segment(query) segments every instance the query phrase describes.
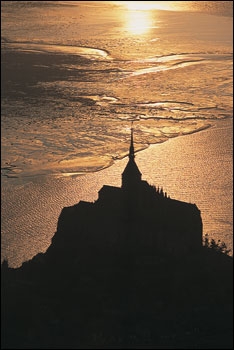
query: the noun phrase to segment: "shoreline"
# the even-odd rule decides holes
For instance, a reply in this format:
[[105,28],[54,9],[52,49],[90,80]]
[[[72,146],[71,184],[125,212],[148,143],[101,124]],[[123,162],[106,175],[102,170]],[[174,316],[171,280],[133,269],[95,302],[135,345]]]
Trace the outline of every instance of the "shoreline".
[[[211,238],[223,241],[232,249],[232,120],[219,120],[215,126],[199,132],[171,139],[163,143],[151,145],[146,149],[136,153],[136,162],[142,174],[142,178],[151,184],[162,187],[170,197],[183,201],[195,203],[201,211],[203,222],[203,234],[208,233]],[[45,177],[35,177],[26,182],[15,179],[6,180],[7,185],[2,184],[2,248],[1,259],[7,258],[11,267],[21,266],[22,262],[30,259],[39,252],[43,252],[47,249],[56,230],[57,221],[63,207],[73,205],[81,200],[90,201],[95,201],[103,184],[121,187],[121,174],[127,162],[127,157],[120,160],[114,161],[113,165],[100,171],[79,176]],[[17,187],[13,184],[18,182]]]
[[[1,177],[2,181],[9,179],[18,179],[21,181],[37,177],[48,177],[46,176],[58,178],[69,177],[69,176],[74,177],[82,175],[93,174],[104,170],[113,166],[117,162],[128,158],[128,154],[126,151],[126,154],[122,156],[118,157],[114,157],[110,158],[109,163],[95,170],[81,170],[73,171],[65,170],[59,173],[59,166],[55,167],[56,171],[52,172],[52,168],[45,169],[31,171],[27,172],[23,171],[22,174],[18,170],[20,166],[9,164],[1,166]],[[169,141],[169,140],[177,138],[183,136],[187,136],[204,131],[215,126],[214,124],[210,124],[200,128],[200,129],[179,135],[168,137],[168,139],[160,142],[154,143],[149,144],[149,145],[135,150],[135,155],[146,150],[152,146],[162,144]],[[136,143],[135,148],[139,145]]]

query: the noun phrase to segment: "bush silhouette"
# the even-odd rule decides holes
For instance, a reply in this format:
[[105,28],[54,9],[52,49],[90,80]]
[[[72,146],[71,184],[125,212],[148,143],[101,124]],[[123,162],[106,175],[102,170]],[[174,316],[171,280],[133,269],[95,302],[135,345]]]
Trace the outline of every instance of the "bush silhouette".
[[217,241],[217,243],[214,239],[210,239],[208,234],[205,234],[204,238],[203,239],[203,246],[207,248],[212,249],[218,252],[223,253],[227,255],[229,255],[229,254],[231,250],[227,248],[226,244],[220,240]]

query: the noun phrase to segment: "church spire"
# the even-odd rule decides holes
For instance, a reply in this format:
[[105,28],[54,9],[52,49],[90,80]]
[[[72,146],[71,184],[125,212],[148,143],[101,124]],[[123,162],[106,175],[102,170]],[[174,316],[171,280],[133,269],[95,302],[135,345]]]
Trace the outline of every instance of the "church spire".
[[133,139],[133,123],[132,121],[131,132],[131,139],[129,151],[129,158],[130,160],[134,160],[135,156],[134,146]]
[[133,127],[131,127],[131,138],[129,150],[129,156],[128,154],[129,160],[122,174],[122,188],[129,188],[138,185],[141,181],[141,174],[136,164],[134,159],[135,157],[134,145],[133,136]]

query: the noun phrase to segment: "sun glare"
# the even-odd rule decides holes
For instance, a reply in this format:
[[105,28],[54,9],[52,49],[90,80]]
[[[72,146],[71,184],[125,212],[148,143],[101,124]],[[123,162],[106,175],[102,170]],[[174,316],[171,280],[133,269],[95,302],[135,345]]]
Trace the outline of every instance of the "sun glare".
[[153,23],[152,19],[151,14],[147,12],[143,12],[139,11],[140,12],[131,13],[131,12],[127,14],[126,24],[126,28],[131,34],[138,35],[147,33],[152,27]]

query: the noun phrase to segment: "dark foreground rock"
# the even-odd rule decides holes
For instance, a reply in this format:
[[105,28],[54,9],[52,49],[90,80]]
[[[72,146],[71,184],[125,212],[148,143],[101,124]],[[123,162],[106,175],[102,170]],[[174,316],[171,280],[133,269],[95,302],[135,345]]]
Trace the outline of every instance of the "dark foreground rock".
[[116,256],[87,255],[83,261],[76,260],[72,264],[48,265],[41,254],[18,269],[2,268],[2,348],[34,349],[103,348],[138,348],[217,349],[232,348],[232,258],[209,248],[203,248],[199,254],[185,258],[175,258],[135,257],[128,255]]

